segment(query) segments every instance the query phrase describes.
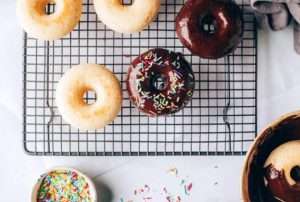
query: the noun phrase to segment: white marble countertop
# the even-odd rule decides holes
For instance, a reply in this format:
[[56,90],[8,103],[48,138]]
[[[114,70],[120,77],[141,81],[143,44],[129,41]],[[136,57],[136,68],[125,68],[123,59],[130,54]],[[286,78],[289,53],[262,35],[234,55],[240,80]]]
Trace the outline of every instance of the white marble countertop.
[[[133,190],[146,184],[153,188],[150,194],[159,195],[163,187],[167,187],[172,193],[176,194],[182,191],[177,183],[178,179],[184,178],[193,183],[193,188],[190,196],[185,196],[182,201],[187,202],[212,202],[225,201],[232,202],[241,201],[240,192],[240,175],[243,161],[243,157],[150,157],[146,158],[136,157],[131,158],[109,157],[54,157],[33,157],[25,155],[22,148],[22,33],[16,21],[15,14],[15,1],[3,0],[0,7],[0,23],[1,27],[0,36],[0,118],[0,157],[1,161],[0,170],[1,181],[0,185],[1,201],[10,202],[29,201],[32,187],[38,176],[49,168],[62,165],[78,168],[94,178],[99,187],[99,192],[103,202],[120,202],[123,197],[125,202],[131,199],[135,202],[144,201],[137,198],[140,196],[133,196]],[[267,123],[284,113],[300,109],[300,85],[299,81],[300,71],[300,57],[293,52],[292,41],[292,30],[288,29],[277,33],[259,32],[258,105],[258,128],[261,129]],[[177,178],[165,172],[172,167],[176,167],[179,173]],[[163,197],[156,196],[156,202],[164,202]]]

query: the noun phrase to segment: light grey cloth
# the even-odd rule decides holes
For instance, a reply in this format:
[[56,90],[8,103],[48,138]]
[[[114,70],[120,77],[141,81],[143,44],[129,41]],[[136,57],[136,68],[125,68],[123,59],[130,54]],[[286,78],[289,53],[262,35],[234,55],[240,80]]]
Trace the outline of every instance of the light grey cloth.
[[255,11],[259,23],[262,28],[268,28],[272,30],[280,30],[286,28],[293,19],[294,23],[294,43],[296,52],[300,55],[300,0],[251,0],[251,5]]

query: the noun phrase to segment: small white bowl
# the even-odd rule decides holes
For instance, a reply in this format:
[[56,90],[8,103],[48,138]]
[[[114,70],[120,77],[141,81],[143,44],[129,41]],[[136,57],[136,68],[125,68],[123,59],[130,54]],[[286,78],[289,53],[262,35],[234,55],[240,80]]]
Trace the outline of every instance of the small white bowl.
[[37,182],[34,186],[32,193],[31,200],[33,202],[37,202],[37,200],[38,192],[42,183],[44,178],[46,177],[48,173],[55,171],[68,171],[75,172],[79,175],[85,178],[85,179],[89,185],[90,193],[91,199],[92,197],[92,202],[97,202],[97,192],[95,184],[93,182],[88,176],[77,170],[72,168],[62,167],[57,167],[49,170],[40,177]]

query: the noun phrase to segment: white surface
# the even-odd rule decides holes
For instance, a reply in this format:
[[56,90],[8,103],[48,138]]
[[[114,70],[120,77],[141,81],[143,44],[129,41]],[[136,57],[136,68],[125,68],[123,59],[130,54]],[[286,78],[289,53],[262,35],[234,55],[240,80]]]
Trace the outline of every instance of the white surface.
[[[219,202],[224,201],[233,202],[240,201],[240,175],[243,157],[192,157],[172,158],[168,157],[144,158],[116,158],[97,157],[89,158],[85,157],[79,158],[47,157],[32,157],[25,155],[22,149],[22,42],[22,34],[15,18],[15,1],[2,0],[0,10],[0,23],[1,27],[0,38],[0,117],[1,136],[0,141],[0,157],[1,161],[0,172],[1,181],[0,186],[0,201],[11,202],[29,201],[31,190],[34,183],[38,176],[48,168],[63,165],[74,167],[86,172],[90,177],[101,175],[95,179],[97,184],[105,184],[100,189],[102,196],[106,198],[103,202],[120,202],[120,197],[131,198],[133,189],[144,184],[150,184],[154,187],[160,187],[166,185],[174,186],[174,181],[165,171],[171,167],[176,166],[182,176],[188,175],[194,186],[191,196],[183,201],[188,202]],[[259,34],[259,74],[258,109],[259,129],[272,120],[284,113],[300,109],[300,57],[293,52],[291,29],[276,33],[269,33],[265,32]]]

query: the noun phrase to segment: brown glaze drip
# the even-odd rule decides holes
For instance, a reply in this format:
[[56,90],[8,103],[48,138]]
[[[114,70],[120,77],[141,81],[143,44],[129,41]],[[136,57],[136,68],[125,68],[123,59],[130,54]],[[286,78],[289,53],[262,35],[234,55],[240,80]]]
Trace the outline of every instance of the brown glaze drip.
[[[133,61],[131,66],[128,71],[127,87],[131,101],[139,108],[139,110],[151,116],[156,116],[172,114],[182,109],[192,97],[194,88],[194,75],[190,66],[184,58],[182,54],[173,52],[163,49],[153,49],[141,55]],[[163,79],[163,85],[160,87],[155,86],[155,82],[158,78]]]
[[283,170],[279,171],[272,165],[270,165],[265,168],[265,178],[267,182],[267,188],[271,191],[273,195],[275,200],[289,202],[299,202],[300,200],[300,183],[296,183],[295,185],[290,185],[287,180],[285,176],[285,174]]
[[296,140],[300,140],[300,117],[295,115],[294,116],[290,116],[283,120],[275,126],[267,129],[260,136],[260,143],[256,146],[255,150],[255,154],[251,157],[251,163],[249,166],[248,184],[249,190],[249,196],[252,202],[279,202],[273,196],[273,195],[270,191],[265,185],[264,179],[265,175],[265,170],[264,166],[265,162],[272,151],[280,145],[289,141]]
[[[185,47],[187,47],[192,53],[204,58],[215,59],[223,57],[233,51],[241,41],[243,32],[243,24],[242,13],[239,7],[233,2],[226,0],[188,0],[176,18],[176,31],[179,38]],[[204,28],[208,25],[213,25],[214,29],[210,31]]]

